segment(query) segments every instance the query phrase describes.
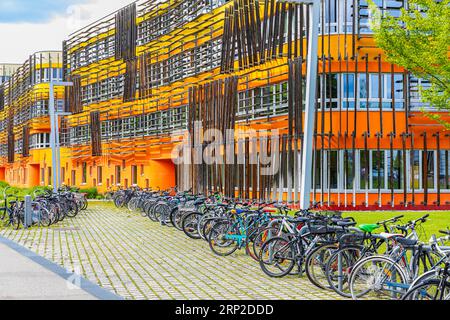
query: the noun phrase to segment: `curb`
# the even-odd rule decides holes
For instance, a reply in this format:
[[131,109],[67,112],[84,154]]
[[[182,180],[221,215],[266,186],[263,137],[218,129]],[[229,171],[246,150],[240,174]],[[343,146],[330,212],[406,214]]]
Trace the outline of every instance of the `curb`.
[[[54,273],[67,281],[75,275],[75,274],[66,270],[62,267],[38,255],[26,248],[10,240],[0,236],[0,243],[4,244],[21,255],[29,259],[48,270]],[[117,300],[123,300],[125,299],[107,290],[80,276],[80,288],[100,300],[106,300],[110,301]]]

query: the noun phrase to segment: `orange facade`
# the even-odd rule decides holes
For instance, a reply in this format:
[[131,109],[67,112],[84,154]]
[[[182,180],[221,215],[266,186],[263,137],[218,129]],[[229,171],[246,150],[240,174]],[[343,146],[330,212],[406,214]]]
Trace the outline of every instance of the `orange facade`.
[[[73,114],[61,120],[62,176],[65,184],[97,188],[102,192],[112,187],[137,185],[150,188],[167,188],[177,185],[183,189],[193,188],[197,192],[221,191],[245,199],[282,200],[297,204],[299,197],[299,176],[304,105],[302,94],[305,85],[308,25],[307,5],[291,5],[277,1],[247,0],[236,1],[172,0],[158,4],[141,0],[77,32],[64,42],[62,64],[63,78],[75,84],[65,95],[65,109]],[[377,48],[368,25],[366,1],[323,0],[319,41],[319,73],[315,125],[313,188],[313,199],[319,204],[343,208],[422,207],[444,208],[450,204],[450,137],[443,127],[424,116],[420,109],[437,112],[420,101],[419,87],[429,85],[426,80],[416,78],[408,71],[387,62],[383,51]],[[198,166],[176,165],[171,160],[175,144],[170,137],[175,133],[179,136],[192,128],[194,120],[229,124],[232,128],[257,131],[278,129],[286,142],[280,144],[280,170],[267,177],[262,174],[263,165],[245,163],[232,166],[204,163]],[[3,169],[7,181],[20,185],[48,184],[51,173],[51,154],[44,150],[32,150],[30,160],[26,157],[12,165],[4,158],[0,171],[0,179]],[[403,0],[382,4],[384,10],[395,13],[406,4]],[[214,91],[231,79],[238,79],[235,90],[230,87]],[[32,124],[32,132],[46,132],[45,124]],[[294,61],[301,75],[295,79]],[[228,100],[222,92],[227,92],[235,98]],[[216,109],[216,104],[226,106],[227,110]],[[259,158],[262,151],[258,147],[256,153]]]

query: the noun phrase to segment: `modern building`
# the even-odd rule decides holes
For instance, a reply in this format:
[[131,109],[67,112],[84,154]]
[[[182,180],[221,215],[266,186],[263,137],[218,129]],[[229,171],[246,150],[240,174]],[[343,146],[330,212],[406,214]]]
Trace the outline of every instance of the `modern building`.
[[[46,52],[33,53],[24,64],[19,66],[10,66],[10,71],[4,82],[0,84],[0,180],[5,180],[13,185],[24,187],[52,184],[52,166],[50,144],[50,127],[48,114],[49,92],[49,81],[62,81],[62,52]],[[64,108],[64,91],[56,88],[55,95],[59,110]]]
[[13,73],[17,71],[17,69],[21,66],[18,64],[4,64],[0,63],[0,84],[9,80]]
[[[221,191],[228,195],[247,199],[299,201],[304,112],[305,82],[309,14],[306,5],[295,5],[273,0],[194,0],[148,1],[140,0],[72,34],[63,44],[63,77],[74,84],[66,93],[66,109],[72,113],[61,122],[62,160],[62,177],[65,184],[83,187],[97,187],[101,192],[116,185],[167,188],[175,185],[198,192]],[[319,47],[319,72],[315,124],[313,186],[313,198],[316,203],[343,208],[444,208],[450,205],[449,149],[450,137],[443,127],[424,116],[421,109],[438,112],[420,101],[419,88],[430,84],[400,67],[388,63],[384,54],[375,44],[369,22],[367,0],[322,0]],[[233,139],[235,164],[224,163],[174,164],[172,154],[177,142],[173,142],[172,136],[194,131],[196,121],[202,122],[204,128],[237,129],[244,131]],[[3,152],[3,166],[7,181],[22,184],[48,183],[51,165],[48,152],[35,153],[27,166],[36,166],[38,178],[22,180],[25,174],[14,176],[14,168],[24,161],[18,151],[20,161],[8,165],[7,152]],[[280,153],[278,170],[266,174],[268,165],[254,160],[262,159],[265,153],[274,154],[274,145]],[[384,12],[397,15],[409,1],[375,1]],[[276,130],[282,134],[278,147],[267,134]],[[6,105],[16,104],[16,108],[28,108],[16,99]],[[203,153],[206,144],[192,144]],[[230,149],[222,145],[219,154]],[[4,129],[1,142],[6,144]],[[20,138],[20,130],[14,133]]]

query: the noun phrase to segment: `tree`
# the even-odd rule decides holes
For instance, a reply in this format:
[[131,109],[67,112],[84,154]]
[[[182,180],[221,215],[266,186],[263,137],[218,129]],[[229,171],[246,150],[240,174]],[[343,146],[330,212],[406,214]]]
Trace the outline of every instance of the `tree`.
[[[403,9],[399,17],[394,17],[382,13],[374,2],[370,1],[370,9],[372,17],[371,25],[377,45],[386,52],[388,62],[401,66],[410,71],[417,77],[430,81],[431,88],[420,88],[420,92],[423,102],[435,108],[439,111],[450,114],[450,57],[449,53],[450,43],[450,0],[408,0],[408,9]],[[440,114],[429,112],[423,109],[426,116],[440,123],[450,130],[450,124],[443,119]]]

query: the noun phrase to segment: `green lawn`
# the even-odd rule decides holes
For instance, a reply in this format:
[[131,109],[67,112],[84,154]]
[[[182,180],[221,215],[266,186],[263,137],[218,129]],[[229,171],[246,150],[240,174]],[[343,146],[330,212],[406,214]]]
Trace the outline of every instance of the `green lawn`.
[[395,212],[345,212],[344,215],[346,217],[353,217],[360,224],[369,224],[374,223],[392,218],[400,215],[404,215],[403,222],[406,222],[418,219],[426,214],[430,214],[429,220],[424,224],[423,224],[425,235],[421,235],[422,241],[428,241],[431,235],[435,234],[438,235],[440,230],[450,228],[450,212],[417,212],[405,212],[397,211]]

